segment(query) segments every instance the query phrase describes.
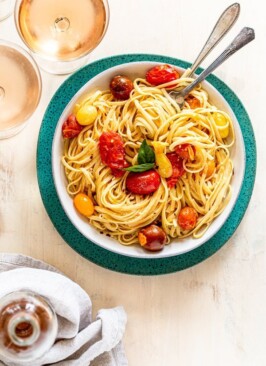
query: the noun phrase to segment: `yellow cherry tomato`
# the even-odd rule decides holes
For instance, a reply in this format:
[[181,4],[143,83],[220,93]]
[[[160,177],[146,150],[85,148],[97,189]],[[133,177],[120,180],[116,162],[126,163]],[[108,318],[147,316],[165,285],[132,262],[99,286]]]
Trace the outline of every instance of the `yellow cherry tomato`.
[[76,114],[76,118],[79,124],[82,125],[89,125],[94,123],[97,117],[97,108],[89,104],[85,104],[79,108]]
[[77,113],[80,108],[87,103],[89,98],[90,98],[90,93],[88,93],[79,98],[77,102],[74,107],[73,112],[74,115],[76,116]]
[[153,140],[152,145],[154,148],[156,154],[164,153],[165,148],[167,144],[159,141],[154,141]]
[[208,162],[206,166],[205,165],[204,173],[206,173],[206,178],[209,178],[214,173],[216,165],[214,161],[215,160],[212,160],[208,161]]
[[172,165],[170,161],[164,152],[165,146],[166,146],[165,143],[160,142],[156,141],[153,141],[152,144],[154,148],[155,152],[155,157],[156,163],[158,167],[158,172],[162,178],[168,178],[173,175],[173,170]]
[[226,138],[229,134],[229,128],[228,123],[225,117],[220,113],[215,113],[214,119],[216,124],[218,127],[220,134],[220,135],[222,138]]
[[93,214],[94,210],[94,206],[92,201],[90,197],[83,193],[78,193],[74,198],[74,205],[77,211],[81,214],[87,217],[91,216]]
[[168,178],[172,176],[173,172],[172,164],[171,163],[167,156],[164,154],[159,154],[157,155],[156,156],[156,163],[158,166],[158,172],[162,178]]

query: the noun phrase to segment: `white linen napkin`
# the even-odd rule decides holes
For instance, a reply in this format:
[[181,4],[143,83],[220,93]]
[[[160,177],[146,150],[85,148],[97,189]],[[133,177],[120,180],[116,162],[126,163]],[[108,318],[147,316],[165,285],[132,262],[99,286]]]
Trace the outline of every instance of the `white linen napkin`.
[[[128,364],[121,341],[125,330],[126,320],[125,310],[121,307],[110,309],[100,310],[94,322],[91,319],[91,314],[92,306],[90,298],[81,287],[62,274],[55,268],[43,262],[18,254],[10,254],[0,253],[0,298],[11,292],[26,289],[38,293],[49,301],[54,308],[58,319],[58,339],[53,346],[43,357],[27,366],[55,365],[60,366],[127,366]],[[0,365],[17,366],[22,366],[18,363],[11,363],[0,357]]]

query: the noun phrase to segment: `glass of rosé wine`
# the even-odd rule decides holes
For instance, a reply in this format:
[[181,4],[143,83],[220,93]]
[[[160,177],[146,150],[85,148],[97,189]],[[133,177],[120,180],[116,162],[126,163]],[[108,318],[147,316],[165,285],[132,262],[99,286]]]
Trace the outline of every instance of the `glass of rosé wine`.
[[69,74],[85,64],[91,51],[100,43],[104,36],[108,27],[109,19],[109,8],[107,0],[23,0],[17,0],[15,8],[15,21],[18,32],[22,40],[33,53],[36,60],[39,65],[43,70],[53,74]]
[[40,99],[41,91],[41,78],[37,64],[35,62],[28,52],[15,44],[0,39],[0,123],[0,139],[2,139],[10,137],[21,131],[37,107]]

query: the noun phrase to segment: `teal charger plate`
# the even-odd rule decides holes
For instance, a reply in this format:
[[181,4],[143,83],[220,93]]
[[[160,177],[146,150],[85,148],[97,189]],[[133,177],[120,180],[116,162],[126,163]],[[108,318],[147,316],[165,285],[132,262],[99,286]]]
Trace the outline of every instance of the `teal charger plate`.
[[70,100],[91,78],[111,67],[125,63],[144,61],[151,61],[172,64],[186,69],[190,64],[181,60],[165,56],[145,54],[130,54],[109,57],[89,64],[72,75],[61,85],[51,100],[45,113],[39,135],[37,151],[37,171],[39,188],[44,205],[49,216],[55,227],[63,239],[79,254],[96,264],[108,269],[123,273],[139,275],[160,275],[180,271],[195,265],[208,258],[221,248],[231,237],[239,225],[247,209],[253,190],[256,172],[256,144],[253,129],[248,115],[242,103],[231,89],[223,82],[212,74],[206,79],[222,94],[230,106],[238,120],[244,140],[246,156],[245,173],[239,197],[230,215],[220,230],[209,240],[199,247],[189,252],[180,255],[163,258],[154,258],[143,259],[116,254],[100,247],[84,237],[72,224],[65,213],[58,198],[53,180],[52,169],[52,142],[57,123],[63,111]]

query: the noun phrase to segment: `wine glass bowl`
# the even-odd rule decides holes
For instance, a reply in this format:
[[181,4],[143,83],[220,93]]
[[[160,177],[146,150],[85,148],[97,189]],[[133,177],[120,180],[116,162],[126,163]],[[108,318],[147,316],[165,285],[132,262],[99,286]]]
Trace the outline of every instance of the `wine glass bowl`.
[[18,32],[22,40],[33,53],[36,60],[42,69],[53,74],[67,74],[72,72],[86,63],[88,56],[97,46],[103,38],[107,30],[109,22],[109,8],[107,0],[77,0],[74,2],[71,0],[58,0],[55,2],[52,0],[17,0],[15,10],[15,21]]
[[15,44],[7,41],[0,40],[0,118],[0,139],[11,137],[22,130],[25,125],[38,106],[41,94],[41,78],[38,67],[33,59],[28,52]]

